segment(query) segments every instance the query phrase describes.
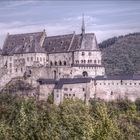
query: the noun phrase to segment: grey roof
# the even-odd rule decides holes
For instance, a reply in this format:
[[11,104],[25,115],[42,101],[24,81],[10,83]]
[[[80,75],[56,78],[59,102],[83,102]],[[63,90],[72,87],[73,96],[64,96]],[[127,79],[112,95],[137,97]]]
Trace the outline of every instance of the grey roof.
[[76,35],[75,33],[73,34],[62,35],[56,36],[46,37],[44,42],[43,46],[48,53],[65,52],[73,51],[78,50],[99,50],[99,47],[98,47],[96,39],[95,34],[91,33],[83,34],[85,35],[80,34]]
[[64,84],[76,84],[80,83],[78,84],[83,83],[89,83],[90,82],[92,78],[88,77],[84,78],[62,78],[57,81],[58,80],[52,79],[38,79],[37,82],[39,82],[41,84],[55,84],[55,89],[61,89]]
[[140,80],[140,75],[115,75],[111,76],[96,76],[95,79],[98,80]]
[[58,82],[54,79],[41,79],[41,78],[36,81],[39,82],[41,84],[56,84]]
[[10,55],[20,53],[31,53],[40,52],[38,53],[44,52],[44,50],[40,45],[40,41],[42,36],[44,32],[36,32],[34,33],[29,33],[21,34],[7,35],[7,37],[3,46],[2,54],[5,55]]
[[85,83],[89,83],[90,82],[92,78],[88,77],[86,78],[63,78],[58,81],[54,88],[55,89],[61,89],[62,88],[64,84],[76,84]]

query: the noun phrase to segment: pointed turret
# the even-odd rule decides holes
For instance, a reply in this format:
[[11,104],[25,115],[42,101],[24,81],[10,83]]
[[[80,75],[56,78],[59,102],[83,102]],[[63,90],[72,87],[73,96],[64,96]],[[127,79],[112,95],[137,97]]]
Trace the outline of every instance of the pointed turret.
[[84,17],[84,13],[82,16],[82,25],[81,29],[82,33],[82,37],[85,33],[85,26]]

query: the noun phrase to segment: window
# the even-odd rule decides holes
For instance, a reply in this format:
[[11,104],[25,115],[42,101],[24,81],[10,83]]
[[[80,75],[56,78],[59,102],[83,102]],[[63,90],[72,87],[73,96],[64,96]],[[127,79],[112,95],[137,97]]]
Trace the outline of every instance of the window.
[[94,60],[94,64],[96,64],[96,60]]
[[55,60],[55,65],[56,67],[57,63]]
[[29,57],[27,57],[27,61],[29,61]]
[[69,88],[64,88],[64,91],[67,91],[68,89]]
[[23,68],[21,68],[21,72],[23,72]]
[[42,63],[42,58],[40,56],[40,60]]
[[60,60],[59,63],[60,67],[62,64],[62,62]]
[[31,61],[33,61],[33,57],[31,57]]
[[12,67],[12,63],[9,63],[9,67],[11,68]]
[[39,58],[37,56],[37,61],[39,61]]
[[51,60],[50,64],[52,67],[53,64]]
[[57,99],[59,96],[59,94],[57,94]]
[[43,58],[44,63],[45,62],[45,58]]
[[66,65],[66,61],[64,61],[64,65]]
[[91,52],[87,53],[90,55],[88,56],[91,56]]
[[85,88],[81,89],[84,91],[85,91]]
[[84,54],[86,53],[82,52],[82,56],[86,55]]
[[18,72],[17,68],[16,67],[15,72]]
[[100,60],[98,60],[98,64],[100,64]]
[[86,63],[86,60],[84,60],[84,63]]
[[72,95],[75,96],[75,94]]

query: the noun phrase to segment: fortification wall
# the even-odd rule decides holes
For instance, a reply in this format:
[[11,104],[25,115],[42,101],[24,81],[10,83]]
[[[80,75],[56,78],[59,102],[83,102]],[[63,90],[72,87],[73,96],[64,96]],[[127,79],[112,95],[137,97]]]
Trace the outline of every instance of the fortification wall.
[[113,100],[120,98],[125,99],[123,98],[128,98],[129,100],[134,101],[138,98],[140,98],[140,80],[99,80],[97,81],[96,82],[95,91],[94,91],[96,95],[96,98],[98,98],[106,100],[106,101]]

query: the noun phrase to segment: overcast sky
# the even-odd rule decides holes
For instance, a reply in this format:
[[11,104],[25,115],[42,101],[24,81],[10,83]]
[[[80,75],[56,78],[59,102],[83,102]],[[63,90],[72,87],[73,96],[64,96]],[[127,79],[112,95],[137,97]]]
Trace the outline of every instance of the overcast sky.
[[129,33],[136,32],[140,32],[140,1],[136,0],[122,0],[124,1],[116,0],[103,0],[93,1],[81,0],[73,1],[75,0],[67,1],[63,1],[57,0],[47,1],[43,0],[37,1],[38,0],[32,1],[28,0],[22,1],[14,1],[16,0],[11,1],[1,0],[0,3],[0,45],[1,47],[8,31],[10,34],[30,32],[43,31],[44,28],[49,36],[54,35],[71,33],[75,30],[77,34],[81,32],[81,17],[84,12],[85,17],[86,32],[92,32],[96,33],[97,39],[99,42],[110,37],[116,36]]

